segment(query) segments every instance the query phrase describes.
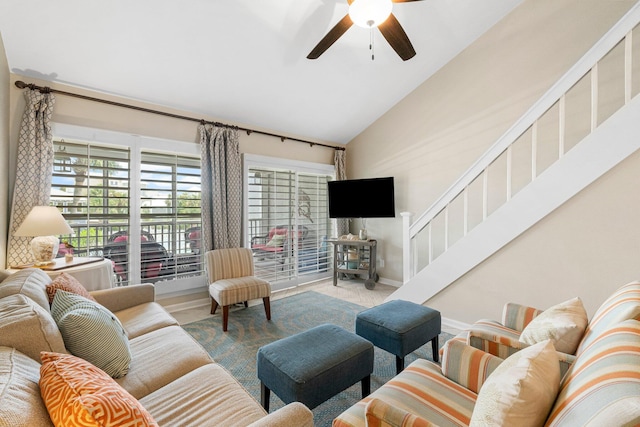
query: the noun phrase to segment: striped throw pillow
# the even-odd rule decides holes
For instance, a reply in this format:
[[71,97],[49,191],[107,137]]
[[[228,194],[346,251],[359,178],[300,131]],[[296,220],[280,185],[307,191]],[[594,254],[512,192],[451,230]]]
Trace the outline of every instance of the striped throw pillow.
[[546,425],[550,427],[569,426],[640,426],[640,323],[636,320],[626,320],[605,330],[581,352],[563,379],[560,388],[559,394]]
[[577,350],[577,354],[581,353],[583,349],[587,347],[599,336],[601,332],[616,324],[625,320],[631,319],[640,320],[640,281],[635,281],[627,284],[616,290],[596,311],[585,331],[584,337]]
[[113,313],[99,304],[83,297],[63,290],[57,290],[51,308],[52,315],[62,335],[66,348],[74,355],[80,357],[101,369],[115,379],[127,374],[132,357],[127,336],[123,326]]
[[98,426],[102,427],[131,426],[141,427],[152,426],[158,426],[146,409],[130,394],[104,372],[86,361],[72,355],[48,352],[41,352],[42,364],[40,368],[40,392],[54,426]]

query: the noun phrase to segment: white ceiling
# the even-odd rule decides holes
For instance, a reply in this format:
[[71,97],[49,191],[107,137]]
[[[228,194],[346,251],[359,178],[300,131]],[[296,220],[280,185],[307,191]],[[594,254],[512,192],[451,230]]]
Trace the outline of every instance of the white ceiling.
[[521,2],[523,0],[428,0],[394,4],[393,12],[412,41],[417,55],[404,63],[375,30],[375,61],[370,60],[368,30],[354,26],[317,60],[309,60],[305,57],[317,43],[348,12],[347,0],[55,0],[1,0],[0,5],[0,29],[11,72],[176,108],[229,123],[330,142],[347,143]]

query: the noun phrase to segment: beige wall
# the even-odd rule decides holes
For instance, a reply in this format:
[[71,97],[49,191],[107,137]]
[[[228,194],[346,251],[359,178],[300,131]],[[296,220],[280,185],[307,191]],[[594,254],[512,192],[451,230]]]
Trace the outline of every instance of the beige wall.
[[[367,220],[369,234],[379,239],[381,255],[386,266],[380,269],[381,276],[400,282],[402,278],[401,219],[398,212],[408,211],[418,215],[431,205],[436,199],[629,9],[636,1],[568,0],[525,0],[520,6],[347,145],[348,177],[395,176],[397,219]],[[601,207],[598,197],[588,195],[595,189],[588,189],[577,202],[592,215],[587,222],[582,220],[583,210],[577,209],[552,215],[553,228],[535,228],[534,234],[545,232],[540,241],[554,243],[558,251],[549,253],[544,245],[535,245],[524,236],[428,303],[443,309],[444,316],[470,322],[484,314],[495,317],[507,295],[526,297],[535,293],[539,307],[543,308],[558,300],[553,292],[536,292],[540,287],[533,274],[526,280],[518,275],[524,265],[531,266],[527,271],[544,271],[549,290],[563,289],[566,294],[602,293],[602,285],[618,285],[620,280],[635,275],[638,269],[630,263],[604,265],[594,268],[582,264],[594,262],[592,255],[602,252],[626,254],[634,251],[637,259],[637,246],[625,239],[622,246],[610,245],[605,224],[609,223],[612,213]],[[614,212],[628,209],[623,196],[608,186],[607,203],[614,202]],[[625,218],[612,217],[621,229],[638,229],[637,223],[624,214]],[[563,244],[558,245],[554,233],[564,229]],[[596,239],[586,240],[582,237],[593,234],[594,227],[601,235]],[[586,282],[576,283],[584,278],[580,271],[592,271]],[[633,173],[634,166],[627,165],[619,173]],[[485,282],[482,287],[475,283],[482,271]],[[515,253],[522,257],[519,263],[512,262]],[[489,304],[474,310],[467,309],[476,305]],[[521,252],[511,252],[516,247],[522,247]],[[460,305],[460,298],[469,303]],[[505,277],[520,279],[506,281]],[[640,208],[636,199],[634,208]]]
[[3,42],[1,34],[0,36],[0,170],[2,174],[0,188],[0,267],[4,266],[6,261],[7,224],[8,222],[8,188],[7,184],[9,180],[9,79],[9,69]]
[[447,317],[469,323],[481,318],[491,318],[499,321],[504,302],[511,301],[529,305],[543,309],[561,301],[577,296],[581,298],[590,317],[609,294],[618,287],[633,280],[640,280],[640,193],[637,188],[640,181],[640,152],[636,152],[616,167],[470,272],[431,299],[428,304],[438,309]]

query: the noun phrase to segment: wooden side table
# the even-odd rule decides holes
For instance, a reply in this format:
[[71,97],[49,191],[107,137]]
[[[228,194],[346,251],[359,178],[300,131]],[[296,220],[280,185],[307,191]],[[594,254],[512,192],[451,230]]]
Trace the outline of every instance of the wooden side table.
[[[114,277],[113,266],[111,260],[100,257],[74,257],[72,262],[67,262],[63,258],[56,258],[54,264],[41,267],[36,267],[41,269],[53,279],[63,272],[75,277],[88,291],[110,288],[114,286]],[[32,263],[27,265],[15,266],[6,271],[15,272],[25,268],[33,268]]]

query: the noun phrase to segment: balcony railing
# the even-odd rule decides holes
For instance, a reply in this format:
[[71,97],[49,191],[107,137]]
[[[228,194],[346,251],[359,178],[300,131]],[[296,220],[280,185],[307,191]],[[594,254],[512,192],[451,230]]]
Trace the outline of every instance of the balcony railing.
[[[200,221],[183,222],[155,222],[141,225],[141,233],[140,264],[139,269],[141,282],[152,282],[202,274],[203,269],[200,251],[201,244],[200,229]],[[63,237],[64,244],[61,254],[68,250],[67,246],[72,245],[74,256],[103,256],[112,260],[119,285],[126,285],[133,279],[130,275],[131,267],[129,259],[131,251],[129,247],[129,225],[108,222],[76,223],[70,219],[70,225],[74,232],[71,236]]]

